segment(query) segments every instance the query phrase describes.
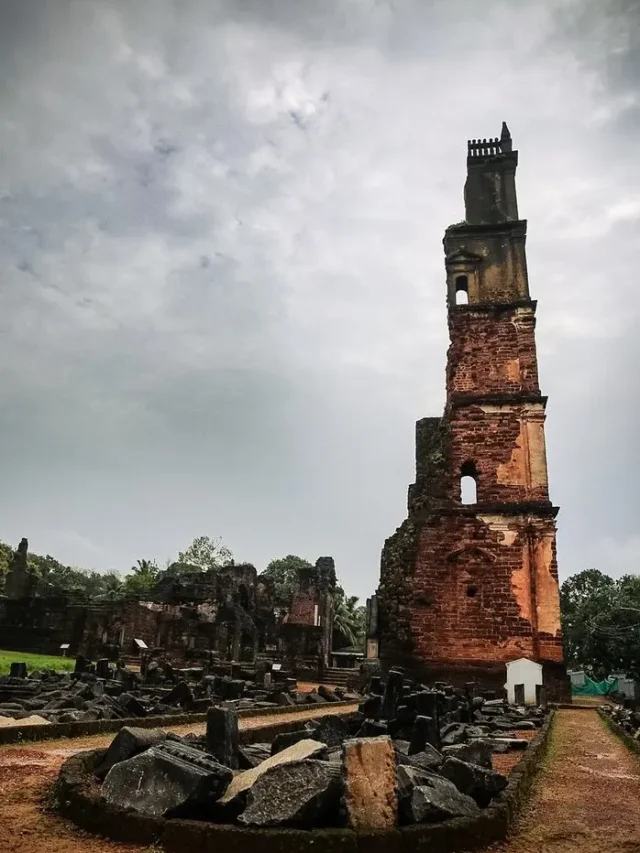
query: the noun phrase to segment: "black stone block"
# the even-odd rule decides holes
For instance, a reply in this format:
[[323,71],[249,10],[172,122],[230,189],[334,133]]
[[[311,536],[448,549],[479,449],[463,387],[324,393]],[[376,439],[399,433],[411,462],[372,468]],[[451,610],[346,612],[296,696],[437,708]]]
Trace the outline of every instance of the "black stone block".
[[483,808],[489,805],[491,799],[506,787],[507,779],[499,773],[452,757],[447,757],[439,771],[443,776],[455,784],[459,791],[473,798],[478,805]]
[[206,738],[209,751],[222,764],[235,770],[238,766],[238,716],[236,710],[220,707],[211,707],[207,714]]

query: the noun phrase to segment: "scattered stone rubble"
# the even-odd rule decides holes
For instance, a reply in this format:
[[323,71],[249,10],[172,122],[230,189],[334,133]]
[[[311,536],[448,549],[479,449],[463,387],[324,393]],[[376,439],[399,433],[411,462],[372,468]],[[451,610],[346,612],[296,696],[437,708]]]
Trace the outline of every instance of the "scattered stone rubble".
[[297,680],[283,671],[262,673],[259,682],[254,674],[244,679],[241,668],[235,677],[208,672],[203,666],[175,670],[170,664],[151,661],[146,668],[145,677],[123,666],[113,666],[104,658],[94,664],[79,656],[74,673],[35,671],[28,675],[25,663],[12,663],[10,676],[0,678],[0,727],[19,722],[26,725],[35,714],[44,723],[64,723],[84,721],[138,718],[205,711],[213,704],[222,702],[237,711],[251,708],[321,704],[346,698],[359,699],[359,695],[340,690],[334,693],[323,687],[310,693],[297,692]]
[[[544,710],[511,707],[503,700],[476,696],[470,683],[463,692],[441,683],[430,689],[409,680],[399,671],[391,671],[385,681],[375,676],[358,712],[348,716],[328,715],[306,724],[300,730],[278,734],[271,743],[239,744],[237,710],[228,704],[209,709],[205,736],[188,735],[181,737],[165,732],[122,728],[94,770],[103,797],[111,804],[152,816],[179,817],[256,827],[289,826],[304,828],[335,826],[384,831],[399,825],[438,822],[452,818],[478,816],[507,785],[507,779],[492,769],[492,754],[513,749],[526,749],[528,741],[515,735],[518,731],[539,728],[544,720]],[[326,687],[323,691],[328,701],[336,696]]]
[[637,702],[633,700],[627,700],[624,705],[606,705],[602,706],[602,710],[630,736],[636,740],[640,741],[640,709],[635,708]]

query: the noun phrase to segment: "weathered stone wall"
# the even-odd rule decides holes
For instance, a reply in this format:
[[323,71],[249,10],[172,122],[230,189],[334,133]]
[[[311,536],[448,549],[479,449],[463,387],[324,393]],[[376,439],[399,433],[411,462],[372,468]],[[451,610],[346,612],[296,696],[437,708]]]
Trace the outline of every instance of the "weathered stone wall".
[[[320,677],[322,667],[329,664],[332,648],[333,626],[333,596],[336,585],[335,565],[332,557],[320,557],[313,567],[300,569],[288,613],[281,628],[282,644],[285,662],[296,671],[301,665],[310,666]],[[317,662],[311,662],[311,658],[316,658]]]
[[290,607],[293,629],[283,634],[281,620],[286,614],[276,608],[272,582],[249,564],[231,565],[207,572],[183,572],[163,575],[159,583],[140,601],[137,597],[89,604],[71,596],[31,596],[14,599],[0,597],[0,646],[9,649],[57,654],[62,643],[70,644],[69,654],[83,653],[90,657],[118,657],[138,654],[136,639],[143,640],[150,649],[161,648],[177,660],[208,653],[223,660],[253,662],[258,654],[283,654],[293,661],[300,659],[317,674],[323,662],[328,665],[333,631],[333,597],[336,581],[333,558],[324,557],[302,577]]
[[445,234],[444,245],[447,258],[459,251],[464,251],[480,257],[469,291],[469,303],[507,303],[527,299],[529,294],[525,248],[526,234],[526,220],[493,226],[477,226],[465,224],[450,227]]
[[143,640],[150,649],[156,645],[156,639],[158,628],[158,614],[133,599],[108,605],[89,607],[77,605],[69,608],[69,615],[83,625],[81,638],[73,637],[74,646],[81,648],[85,655],[92,658],[100,656],[107,649],[111,648],[116,656],[119,652],[126,655],[136,654],[138,650],[135,639]]

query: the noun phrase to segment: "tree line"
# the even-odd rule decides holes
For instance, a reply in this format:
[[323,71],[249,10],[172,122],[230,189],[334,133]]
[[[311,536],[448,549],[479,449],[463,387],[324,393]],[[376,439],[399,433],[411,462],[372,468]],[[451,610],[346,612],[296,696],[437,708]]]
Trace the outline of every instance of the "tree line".
[[[176,561],[168,560],[162,568],[154,559],[139,559],[128,572],[121,573],[114,571],[102,572],[64,565],[50,555],[43,556],[28,552],[28,565],[38,579],[38,587],[44,594],[71,596],[77,600],[96,602],[118,601],[128,596],[144,596],[165,576],[177,575],[188,572],[214,571],[234,563],[234,555],[220,537],[199,536],[195,538],[185,551],[179,552]],[[341,585],[337,585],[334,595],[334,647],[363,646],[365,631],[365,608],[358,605],[359,597],[347,595]],[[272,581],[276,603],[284,607],[290,604],[298,569],[312,566],[310,562],[296,555],[289,555],[271,561],[263,573]],[[0,594],[3,590],[13,553],[12,547],[0,541]]]
[[560,593],[565,659],[568,666],[579,667],[592,667],[597,678],[603,678],[611,673],[620,672],[640,680],[640,575],[628,575],[615,579],[596,569],[588,569],[571,577],[562,584]]

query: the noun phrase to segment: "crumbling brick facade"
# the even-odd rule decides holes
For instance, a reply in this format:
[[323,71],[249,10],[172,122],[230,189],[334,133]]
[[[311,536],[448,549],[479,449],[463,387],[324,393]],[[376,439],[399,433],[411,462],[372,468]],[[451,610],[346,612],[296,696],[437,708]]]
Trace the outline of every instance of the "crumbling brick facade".
[[[560,695],[565,692],[555,540],[557,508],[549,501],[544,430],[546,399],[539,389],[535,337],[536,302],[530,299],[525,250],[526,222],[518,217],[515,184],[517,157],[505,124],[500,139],[468,143],[465,221],[447,228],[444,239],[450,343],[446,374],[447,396],[444,417],[419,420],[416,433],[416,482],[409,488],[408,518],[384,546],[378,595],[378,650],[382,664],[401,663],[430,676],[455,681],[474,679],[502,688],[505,661],[526,657],[544,663],[550,692]],[[463,477],[476,495],[462,495]]]

